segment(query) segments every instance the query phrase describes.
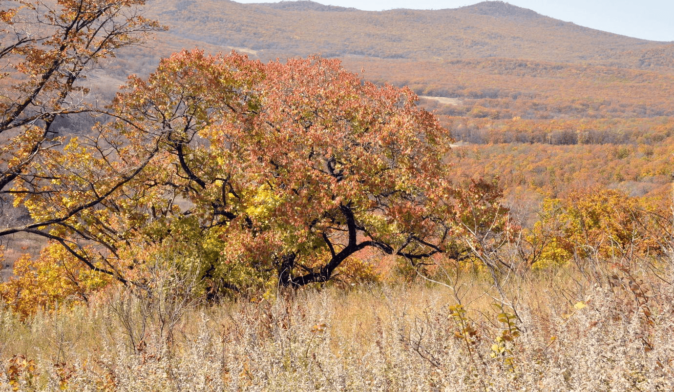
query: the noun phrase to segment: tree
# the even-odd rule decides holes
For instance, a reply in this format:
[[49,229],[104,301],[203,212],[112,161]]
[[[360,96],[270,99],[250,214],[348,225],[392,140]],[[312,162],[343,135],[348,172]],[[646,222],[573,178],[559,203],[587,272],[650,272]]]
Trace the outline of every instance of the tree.
[[[432,115],[416,106],[417,97],[408,89],[376,86],[341,68],[339,61],[315,57],[263,64],[238,54],[211,56],[196,51],[179,53],[164,61],[147,80],[132,77],[110,108],[117,121],[106,124],[100,132],[117,151],[115,164],[89,158],[91,169],[84,177],[86,182],[95,182],[111,166],[137,167],[146,157],[151,157],[141,172],[116,189],[97,206],[70,218],[56,230],[58,236],[100,244],[96,253],[81,254],[92,265],[105,265],[121,279],[142,283],[142,271],[165,259],[173,259],[177,267],[198,273],[211,290],[228,289],[239,290],[254,282],[296,287],[330,280],[342,263],[368,247],[418,263],[446,250],[461,219],[462,198],[471,197],[469,190],[458,191],[448,180],[450,167],[446,160],[451,138]],[[34,216],[50,216],[78,198],[77,192],[56,199],[33,194],[25,200]],[[481,194],[498,191],[481,187]],[[108,172],[113,177],[120,169]]]
[[658,207],[647,200],[630,197],[618,191],[594,188],[589,190],[572,192],[566,199],[549,199],[545,201],[540,219],[527,236],[532,248],[539,248],[537,257],[530,259],[533,267],[544,267],[552,265],[560,265],[575,259],[601,261],[627,265],[633,262],[647,263],[650,259],[663,256],[666,252],[667,218]]
[[[45,192],[26,182],[19,183],[17,198],[37,221],[47,222],[55,216],[60,217],[44,234],[58,240],[78,261],[127,283],[150,289],[153,269],[170,267],[198,276],[207,293],[275,285],[296,287],[329,281],[343,263],[367,249],[401,257],[415,267],[441,252],[454,257],[474,249],[457,246],[456,236],[466,234],[466,219],[494,230],[491,214],[502,210],[493,203],[501,195],[494,186],[481,182],[460,190],[449,181],[451,167],[447,161],[451,138],[432,115],[416,105],[417,96],[408,89],[370,84],[341,68],[339,61],[316,57],[263,64],[238,54],[209,56],[197,50],[180,52],[163,61],[147,80],[132,76],[106,112],[116,120],[97,126],[95,139],[82,143],[75,137],[53,162],[67,174],[59,179],[59,193]],[[96,203],[71,215],[63,215],[94,194]],[[466,207],[486,202],[488,206],[467,218]],[[48,174],[50,165],[35,164],[36,172]],[[78,282],[72,287],[90,287],[89,282]]]
[[70,204],[49,214],[33,215],[33,224],[0,228],[0,237],[20,232],[29,232],[59,241],[71,251],[74,246],[51,230],[65,224],[80,213],[94,207],[141,170],[147,159],[141,161],[105,181],[88,181],[83,173],[90,170],[82,160],[91,157],[114,159],[106,151],[110,148],[94,130],[88,155],[72,154],[78,143],[58,134],[55,125],[58,119],[77,114],[94,112],[95,108],[85,103],[88,90],[83,85],[88,70],[105,58],[112,57],[119,48],[135,44],[148,33],[159,28],[158,24],[137,14],[136,8],[144,4],[144,0],[61,0],[57,1],[16,0],[3,2],[6,9],[0,12],[0,67],[5,72],[0,76],[3,92],[0,98],[0,195],[12,195],[16,197],[15,204],[32,203],[36,198],[45,201],[76,195]]
[[280,284],[294,287],[329,280],[341,263],[361,250],[371,247],[414,260],[423,259],[443,251],[443,245],[450,235],[451,199],[455,191],[446,179],[448,167],[443,161],[449,145],[448,135],[431,115],[415,106],[416,96],[408,90],[375,86],[342,69],[338,61],[315,58],[263,65],[238,55],[209,57],[199,52],[183,52],[164,62],[146,83],[134,79],[130,91],[119,96],[118,111],[134,116],[130,121],[149,132],[153,129],[167,134],[166,159],[155,172],[172,166],[174,173],[157,185],[164,188],[155,195],[177,194],[188,200],[194,208],[179,213],[177,219],[195,218],[201,231],[217,232],[222,243],[217,265],[207,266],[216,273],[229,264],[252,266],[258,271],[275,271]]

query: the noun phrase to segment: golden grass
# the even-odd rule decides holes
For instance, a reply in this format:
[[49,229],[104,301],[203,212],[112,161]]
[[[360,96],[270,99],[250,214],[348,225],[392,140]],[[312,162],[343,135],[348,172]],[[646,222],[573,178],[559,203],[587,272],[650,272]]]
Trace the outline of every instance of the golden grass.
[[[674,386],[674,347],[669,338],[674,330],[674,286],[640,270],[630,277],[605,270],[600,275],[582,274],[570,267],[557,270],[502,278],[501,295],[485,276],[477,274],[453,275],[447,285],[434,285],[422,280],[413,284],[358,286],[346,291],[332,287],[319,290],[309,289],[291,293],[279,293],[277,300],[256,302],[240,301],[206,305],[168,294],[141,298],[119,288],[103,294],[87,306],[43,312],[23,323],[8,310],[0,310],[0,390],[11,390],[13,384],[21,390],[176,390],[384,390],[391,391],[424,390],[671,390]],[[508,317],[515,317],[510,328],[494,305],[501,305]],[[460,317],[450,307],[460,303],[469,311]],[[660,271],[667,282],[674,280],[672,271]],[[633,284],[647,289],[642,296]]]

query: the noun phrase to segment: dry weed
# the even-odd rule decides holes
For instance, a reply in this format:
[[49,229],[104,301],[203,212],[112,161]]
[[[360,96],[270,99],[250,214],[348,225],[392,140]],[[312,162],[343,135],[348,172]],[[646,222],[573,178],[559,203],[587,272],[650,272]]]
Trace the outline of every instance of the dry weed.
[[333,390],[432,391],[631,391],[674,391],[674,344],[670,341],[674,328],[674,290],[671,273],[659,281],[645,281],[618,273],[601,284],[565,277],[566,285],[560,284],[561,277],[531,277],[513,284],[508,294],[516,310],[495,300],[494,290],[483,283],[465,284],[460,298],[450,288],[419,285],[393,287],[365,286],[347,293],[338,290],[302,291],[273,301],[228,303],[202,308],[176,298],[157,301],[121,293],[102,299],[97,304],[70,312],[43,313],[23,324],[5,309],[0,314],[1,390],[222,391],[228,390],[275,391]]

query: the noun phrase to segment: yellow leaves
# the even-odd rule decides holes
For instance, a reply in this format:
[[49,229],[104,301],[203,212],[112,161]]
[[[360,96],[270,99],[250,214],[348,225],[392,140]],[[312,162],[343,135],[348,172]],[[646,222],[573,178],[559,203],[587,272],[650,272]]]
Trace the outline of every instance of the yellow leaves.
[[561,316],[565,319],[569,319],[579,312],[586,308],[590,305],[591,301],[592,300],[589,300],[585,301],[579,301],[574,304],[571,313],[566,314],[566,313]]
[[14,24],[13,23],[13,19],[18,11],[15,9],[11,9],[4,11],[0,11],[0,21],[1,21],[10,25]]
[[78,201],[73,199],[69,197],[63,197],[61,201],[64,206],[69,209],[74,206],[78,204]]
[[263,184],[254,191],[249,203],[245,210],[246,214],[250,217],[260,221],[265,222],[270,217],[270,213],[279,205],[282,199],[279,195],[272,191],[268,184]]
[[399,233],[401,224],[395,221],[392,221],[385,216],[379,214],[369,213],[367,214],[362,214],[361,218],[364,224],[365,224],[369,227],[371,231],[379,236],[391,236]]
[[59,244],[53,243],[44,248],[39,257],[33,258],[26,254],[14,263],[14,276],[7,282],[0,284],[0,297],[16,311],[25,317],[30,315],[41,309],[52,306],[56,303],[68,306],[82,301],[87,295],[108,285],[111,281],[110,277],[89,269],[73,256]]
[[499,341],[491,346],[491,351],[490,356],[493,358],[497,358],[504,357],[507,353],[508,355],[509,351],[506,346],[504,342],[498,338],[496,339]]
[[372,264],[357,257],[353,257],[344,261],[337,271],[337,277],[338,285],[345,287],[353,286],[353,285],[365,283],[376,283],[381,282],[382,278],[380,274],[375,269]]
[[264,293],[262,296],[263,299],[267,301],[272,301],[276,299],[276,296],[273,290],[273,288],[268,288]]
[[69,390],[69,380],[73,377],[75,373],[75,369],[72,367],[67,365],[67,363],[59,363],[54,365],[57,375],[59,379],[59,389],[63,391]]
[[30,212],[33,206],[29,201],[24,202],[24,198],[22,197],[15,197],[13,203],[13,207],[16,208],[20,206],[22,203]]
[[77,137],[71,137],[69,143],[64,147],[64,151],[68,152],[72,151],[73,152],[80,150],[81,152],[81,146],[79,142],[79,138]]
[[502,324],[500,333],[495,339],[495,343],[491,347],[491,351],[490,356],[493,358],[498,358],[502,359],[503,363],[508,366],[511,371],[515,370],[514,350],[516,345],[516,339],[521,335],[521,331],[516,322],[517,318],[515,314],[505,311],[505,307],[500,304],[493,304],[500,312],[497,316],[497,321]]
[[454,305],[449,307],[450,312],[450,316],[459,319],[463,318],[465,316],[466,312],[465,308],[461,305]]
[[564,264],[575,257],[598,257],[603,260],[610,260],[627,255],[651,257],[656,254],[662,254],[663,250],[658,240],[664,234],[658,231],[662,224],[658,222],[659,217],[654,208],[647,201],[629,197],[617,191],[600,189],[572,193],[564,199],[545,199],[539,221],[526,234],[527,241],[538,253],[538,259],[533,261],[533,268],[542,268]]
[[321,324],[314,325],[311,329],[311,333],[316,334],[321,334],[325,332],[327,328],[327,326],[325,323],[321,323]]

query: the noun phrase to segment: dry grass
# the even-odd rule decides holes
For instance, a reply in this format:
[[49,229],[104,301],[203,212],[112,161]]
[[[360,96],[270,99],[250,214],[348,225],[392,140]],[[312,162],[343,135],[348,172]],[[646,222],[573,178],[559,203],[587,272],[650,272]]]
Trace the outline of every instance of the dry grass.
[[[295,391],[315,390],[456,391],[568,390],[581,391],[669,391],[674,389],[674,344],[670,341],[674,326],[674,290],[674,274],[666,272],[658,278],[653,275],[604,274],[603,278],[566,269],[553,273],[512,277],[504,283],[503,297],[485,279],[475,275],[460,276],[450,287],[418,283],[406,286],[362,286],[347,292],[332,288],[319,291],[305,290],[268,302],[228,302],[204,307],[181,296],[160,295],[154,298],[139,298],[123,291],[107,293],[87,307],[43,313],[24,323],[8,311],[0,311],[0,390],[25,390],[214,391],[234,390]],[[493,304],[502,304],[509,322],[504,322]],[[464,316],[451,307],[460,301],[468,311]]]

